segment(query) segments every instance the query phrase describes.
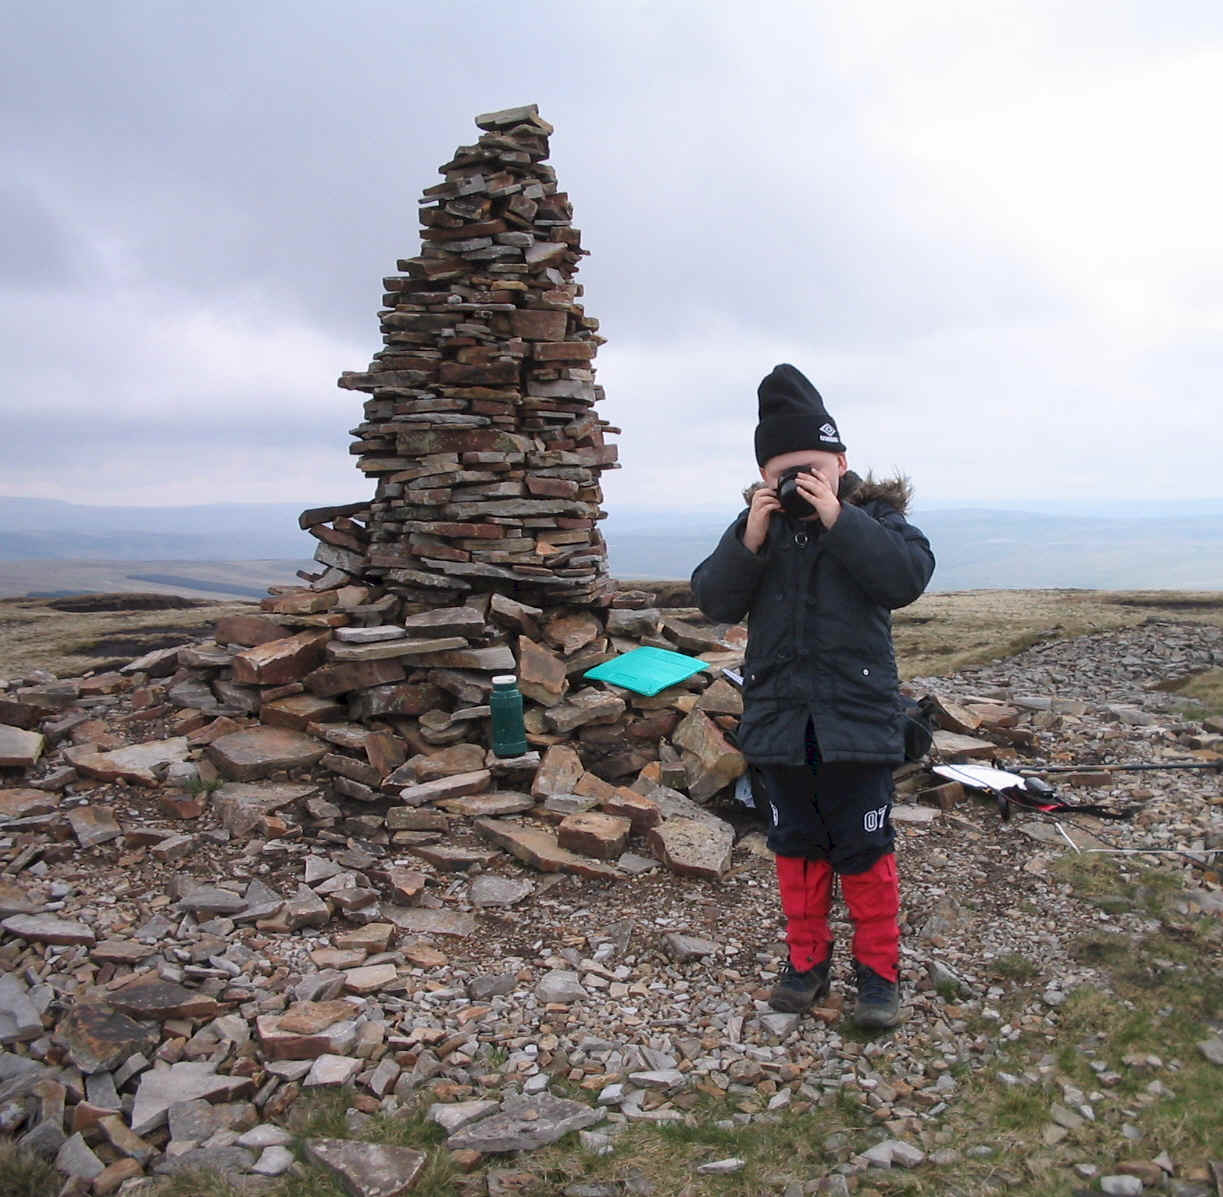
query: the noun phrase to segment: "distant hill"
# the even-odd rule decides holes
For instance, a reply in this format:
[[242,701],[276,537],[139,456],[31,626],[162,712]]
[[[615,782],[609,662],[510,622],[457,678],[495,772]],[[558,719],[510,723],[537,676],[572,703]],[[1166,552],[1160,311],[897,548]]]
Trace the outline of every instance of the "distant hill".
[[[931,540],[938,564],[932,588],[939,590],[994,588],[1223,589],[1223,500],[1154,505],[1153,514],[1075,514],[1075,505],[1042,500],[1038,511],[960,507],[920,509],[911,516]],[[239,563],[257,561],[288,579],[313,553],[315,541],[297,528],[297,516],[307,503],[239,503],[157,508],[99,507],[24,498],[0,498],[0,595],[71,587],[62,568],[39,574],[38,563],[131,563],[130,588],[157,574],[177,591],[197,589],[248,595],[260,584]],[[728,508],[724,513],[614,510],[601,526],[607,539],[612,573],[624,579],[684,579],[712,549],[735,511]],[[211,572],[166,567],[175,562],[213,563]]]

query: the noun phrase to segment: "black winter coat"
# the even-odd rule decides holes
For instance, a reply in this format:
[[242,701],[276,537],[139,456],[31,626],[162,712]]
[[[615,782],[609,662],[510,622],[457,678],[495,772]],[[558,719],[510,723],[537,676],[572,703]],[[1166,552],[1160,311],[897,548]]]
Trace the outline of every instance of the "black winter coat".
[[842,513],[829,531],[818,521],[796,521],[779,512],[772,515],[767,539],[758,555],[742,545],[746,508],[726,531],[712,554],[695,569],[690,582],[701,610],[709,619],[735,623],[748,618],[748,642],[743,672],[744,711],[737,740],[746,758],[754,764],[804,764],[807,721],[812,720],[822,760],[899,764],[904,758],[903,726],[889,612],[913,602],[924,591],[936,564],[924,534],[904,518],[909,492],[902,478],[879,484],[847,472],[839,485]]

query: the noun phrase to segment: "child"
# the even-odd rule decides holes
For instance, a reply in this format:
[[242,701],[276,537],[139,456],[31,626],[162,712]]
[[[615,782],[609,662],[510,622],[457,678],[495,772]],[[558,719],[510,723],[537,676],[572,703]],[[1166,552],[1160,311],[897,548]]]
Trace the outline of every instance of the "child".
[[[903,728],[889,614],[921,595],[935,567],[926,537],[903,518],[909,492],[904,478],[877,483],[848,472],[845,447],[817,389],[791,364],[777,365],[759,386],[755,452],[763,482],[749,491],[749,503],[691,578],[700,609],[714,621],[749,621],[738,744],[762,783],[787,930],[789,961],[769,999],[774,1010],[803,1011],[829,992],[832,939],[827,918],[835,872],[854,924],[852,949],[857,983],[856,1025],[887,1028],[900,1022],[898,985],[899,895],[891,820],[892,769],[904,760]],[[797,466],[801,470],[791,482],[783,475]]]

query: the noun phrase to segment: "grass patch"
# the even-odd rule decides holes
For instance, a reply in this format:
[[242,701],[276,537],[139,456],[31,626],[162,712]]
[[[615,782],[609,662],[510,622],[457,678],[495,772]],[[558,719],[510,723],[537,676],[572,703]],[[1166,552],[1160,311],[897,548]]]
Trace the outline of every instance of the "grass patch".
[[1205,717],[1223,715],[1223,669],[1214,669],[1193,676],[1171,687],[1171,691],[1184,698],[1194,700],[1192,705],[1186,703],[1185,714],[1198,719]]
[[996,958],[993,963],[994,973],[1000,978],[1016,982],[1029,982],[1035,980],[1040,974],[1040,969],[1034,962],[1019,953],[1006,953]]
[[157,1197],[247,1197],[246,1192],[222,1174],[210,1169],[188,1169],[160,1182],[157,1189]]
[[59,1175],[51,1163],[19,1147],[11,1139],[0,1139],[0,1193],[7,1197],[56,1197],[61,1187]]
[[943,675],[964,667],[1003,658],[1041,642],[1137,626],[1151,618],[1223,625],[1223,606],[1217,594],[1197,592],[1116,592],[1068,589],[1050,590],[983,590],[927,594],[894,615],[894,637],[903,677]]

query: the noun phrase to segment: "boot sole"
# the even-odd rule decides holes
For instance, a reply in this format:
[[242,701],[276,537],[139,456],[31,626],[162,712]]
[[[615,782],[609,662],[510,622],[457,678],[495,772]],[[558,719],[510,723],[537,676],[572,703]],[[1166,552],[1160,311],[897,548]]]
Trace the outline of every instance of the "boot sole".
[[904,1020],[901,1012],[898,1010],[894,1012],[880,1012],[864,1011],[860,1014],[856,1010],[852,1017],[853,1025],[863,1029],[888,1029],[900,1025]]

